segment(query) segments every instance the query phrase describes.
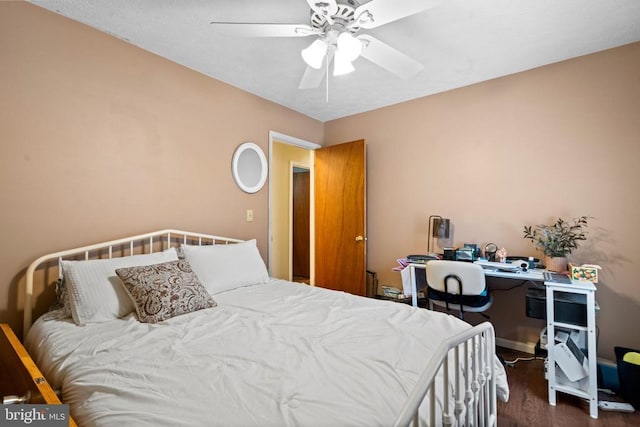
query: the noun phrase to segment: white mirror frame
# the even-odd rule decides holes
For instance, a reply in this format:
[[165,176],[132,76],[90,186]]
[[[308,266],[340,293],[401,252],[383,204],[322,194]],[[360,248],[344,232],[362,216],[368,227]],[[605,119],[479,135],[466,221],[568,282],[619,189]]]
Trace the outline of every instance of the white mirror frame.
[[[262,149],[256,144],[251,142],[247,142],[242,144],[235,150],[232,161],[232,171],[233,177],[237,185],[244,191],[248,193],[255,193],[263,187],[266,181],[268,173],[268,165],[266,157]],[[246,160],[243,161],[248,153],[253,153],[258,156],[259,165],[248,164]],[[247,182],[254,176],[259,175],[258,181]],[[257,166],[261,170],[246,169],[253,166]]]

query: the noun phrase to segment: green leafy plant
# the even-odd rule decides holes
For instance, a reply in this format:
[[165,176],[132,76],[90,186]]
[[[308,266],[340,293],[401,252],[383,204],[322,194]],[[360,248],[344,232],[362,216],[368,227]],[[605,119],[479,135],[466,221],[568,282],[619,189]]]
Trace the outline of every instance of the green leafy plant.
[[531,240],[534,244],[535,248],[541,251],[546,255],[550,257],[565,257],[573,252],[578,246],[578,242],[586,240],[586,228],[588,224],[588,219],[585,215],[567,222],[561,218],[551,225],[524,226],[524,238]]

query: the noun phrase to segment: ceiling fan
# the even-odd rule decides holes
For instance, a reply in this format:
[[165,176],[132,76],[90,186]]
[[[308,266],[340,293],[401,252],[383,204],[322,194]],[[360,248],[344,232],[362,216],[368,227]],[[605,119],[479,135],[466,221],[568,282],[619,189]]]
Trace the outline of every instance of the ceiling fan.
[[306,0],[311,8],[310,24],[251,23],[229,22],[211,22],[212,25],[230,35],[249,37],[317,37],[309,46],[301,51],[302,57],[306,63],[307,67],[299,85],[301,89],[318,88],[333,61],[333,75],[340,75],[355,71],[352,62],[360,56],[402,78],[409,78],[423,69],[422,64],[369,34],[356,34],[363,29],[372,29],[423,11],[436,5],[441,0],[372,0],[368,2],[364,0]]

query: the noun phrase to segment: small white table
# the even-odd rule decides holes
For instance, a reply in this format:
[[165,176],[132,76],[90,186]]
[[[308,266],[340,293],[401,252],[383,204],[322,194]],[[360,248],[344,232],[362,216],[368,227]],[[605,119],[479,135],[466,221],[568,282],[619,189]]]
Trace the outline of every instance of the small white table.
[[[547,336],[548,365],[547,369],[548,379],[548,397],[550,405],[556,406],[556,392],[558,391],[581,397],[589,401],[589,411],[592,418],[598,419],[597,370],[596,335],[596,327],[595,318],[596,306],[595,297],[596,287],[593,283],[584,281],[572,281],[571,285],[552,282],[544,282],[546,290]],[[580,381],[572,382],[567,379],[556,364],[555,334],[558,327],[568,330],[579,331],[586,334],[588,375]],[[586,295],[586,326],[556,321],[554,306],[556,292]]]

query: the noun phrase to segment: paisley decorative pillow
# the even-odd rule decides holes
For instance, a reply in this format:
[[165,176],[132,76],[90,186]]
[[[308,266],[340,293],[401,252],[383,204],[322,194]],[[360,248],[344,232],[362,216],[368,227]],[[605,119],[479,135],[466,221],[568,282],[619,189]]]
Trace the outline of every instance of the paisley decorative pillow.
[[216,306],[217,304],[200,282],[187,261],[183,260],[174,261],[151,265],[116,269],[116,273],[134,302],[139,321],[145,323],[156,323],[173,317]]

